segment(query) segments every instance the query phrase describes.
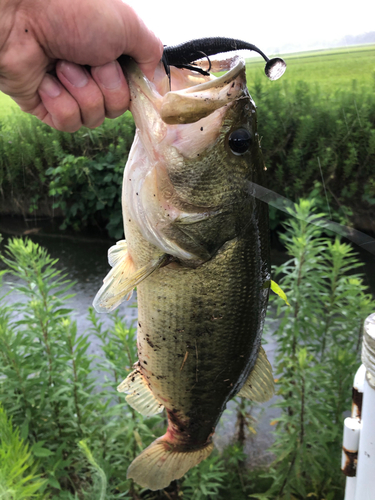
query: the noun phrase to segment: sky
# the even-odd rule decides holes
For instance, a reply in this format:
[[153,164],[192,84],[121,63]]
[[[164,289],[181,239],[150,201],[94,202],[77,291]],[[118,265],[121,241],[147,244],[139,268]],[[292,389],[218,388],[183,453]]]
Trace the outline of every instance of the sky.
[[346,35],[357,35],[375,30],[374,20],[375,16],[375,0],[357,0],[351,3],[335,0],[316,0],[308,2],[292,0],[261,0],[257,2],[229,0],[212,1],[204,0],[124,0],[136,10],[149,28],[153,30],[165,45],[172,45],[196,38],[211,36],[223,36],[241,39],[253,44],[270,54],[322,48],[332,46],[332,42],[340,40]]

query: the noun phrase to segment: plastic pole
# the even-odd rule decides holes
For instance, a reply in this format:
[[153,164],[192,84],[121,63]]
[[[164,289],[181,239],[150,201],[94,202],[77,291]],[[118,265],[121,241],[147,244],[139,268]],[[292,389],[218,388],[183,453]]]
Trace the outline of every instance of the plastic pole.
[[366,368],[366,374],[363,389],[363,399],[361,419],[361,423],[362,427],[360,432],[357,469],[357,480],[355,500],[375,500],[375,314],[371,314],[366,320],[364,326],[364,333],[362,351],[362,360],[363,364]]
[[362,350],[362,364],[354,377],[352,415],[345,420],[344,429],[342,464],[342,471],[347,475],[345,496],[345,500],[375,500],[375,312],[365,320]]

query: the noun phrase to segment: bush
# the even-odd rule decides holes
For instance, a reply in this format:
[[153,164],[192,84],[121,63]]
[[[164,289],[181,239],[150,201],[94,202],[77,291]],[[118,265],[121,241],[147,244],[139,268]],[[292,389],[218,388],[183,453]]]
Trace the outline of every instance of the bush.
[[[277,85],[270,88],[258,79],[252,92],[258,109],[258,126],[265,163],[267,167],[268,187],[280,194],[294,201],[301,197],[307,198],[315,187],[314,197],[319,196],[319,206],[326,211],[328,202],[337,221],[348,215],[356,214],[356,223],[359,225],[361,216],[366,216],[369,220],[375,204],[375,102],[372,91],[362,92],[354,88],[337,92],[333,95],[322,92],[319,86],[300,81],[291,86],[285,78]],[[279,213],[272,211],[274,228],[279,220]]]
[[26,217],[28,213],[39,213],[51,216],[64,215],[63,229],[71,227],[77,231],[90,224],[98,228],[105,227],[111,237],[119,239],[123,236],[121,206],[121,197],[122,175],[134,134],[134,123],[129,113],[115,120],[106,120],[102,126],[94,130],[82,129],[74,134],[59,132],[42,123],[34,117],[18,114],[4,123],[0,123],[0,180],[2,199],[1,213],[21,213]]
[[[354,224],[370,225],[375,203],[375,101],[373,92],[352,87],[331,95],[322,91],[318,85],[301,82],[291,86],[286,78],[271,87],[257,79],[250,89],[258,108],[259,131],[267,172],[268,188],[294,201],[301,197],[308,197],[313,190],[320,207],[326,211],[328,202],[332,214],[338,222],[355,214]],[[0,181],[2,197],[1,213],[21,213],[26,217],[28,213],[47,214],[51,217],[59,215],[64,217],[62,229],[70,227],[78,231],[88,225],[106,229],[111,238],[121,239],[123,233],[121,205],[122,173],[134,135],[134,123],[129,113],[115,120],[106,120],[102,127],[94,130],[83,129],[74,134],[58,132],[39,122],[36,118],[18,114],[15,118],[8,118],[6,123],[0,123]],[[280,223],[280,212],[271,209],[272,229]]]

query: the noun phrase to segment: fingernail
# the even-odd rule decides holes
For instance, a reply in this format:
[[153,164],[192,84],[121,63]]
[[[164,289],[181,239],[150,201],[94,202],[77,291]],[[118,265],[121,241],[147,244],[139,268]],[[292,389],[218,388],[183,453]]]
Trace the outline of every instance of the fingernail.
[[114,89],[118,88],[121,84],[120,70],[119,65],[115,62],[110,62],[96,69],[96,75],[98,79],[103,86],[108,89]]
[[61,93],[61,87],[53,77],[47,74],[46,74],[43,79],[39,87],[39,90],[43,92],[49,96],[50,97],[54,98],[58,97]]
[[68,62],[64,61],[60,64],[59,68],[62,73],[72,85],[78,88],[84,87],[88,82],[88,78],[86,72],[78,65]]

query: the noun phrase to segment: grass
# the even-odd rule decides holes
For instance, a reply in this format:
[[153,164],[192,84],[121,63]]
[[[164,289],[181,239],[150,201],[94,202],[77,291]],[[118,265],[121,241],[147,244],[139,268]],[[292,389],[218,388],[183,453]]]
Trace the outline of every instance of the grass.
[[5,118],[15,110],[19,109],[18,108],[17,104],[8,96],[0,92],[0,118]]
[[[311,84],[318,84],[321,90],[329,94],[333,94],[337,91],[348,89],[353,87],[364,88],[368,90],[374,90],[375,84],[375,44],[356,46],[289,54],[280,54],[285,60],[287,64],[287,70],[280,82],[292,85],[301,80]],[[247,61],[247,69],[248,85],[251,93],[251,82],[262,78],[264,83],[272,86],[274,82],[268,82],[264,76],[264,61],[255,58]]]

